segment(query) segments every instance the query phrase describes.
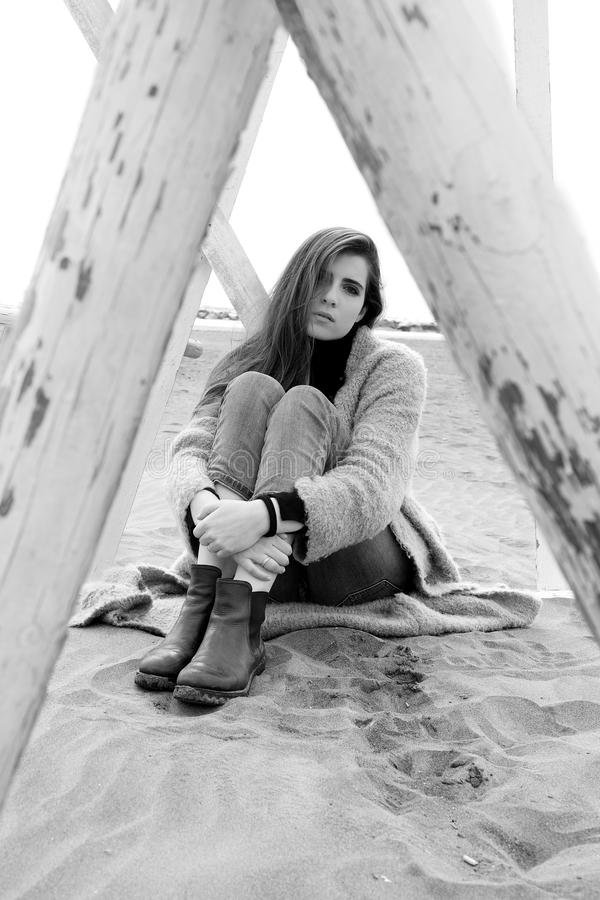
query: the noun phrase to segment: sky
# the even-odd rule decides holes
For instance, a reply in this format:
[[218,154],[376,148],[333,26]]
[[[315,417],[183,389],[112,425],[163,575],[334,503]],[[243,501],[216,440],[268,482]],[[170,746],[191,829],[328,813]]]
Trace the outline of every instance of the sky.
[[[266,289],[270,289],[294,250],[312,231],[339,224],[366,232],[374,239],[380,254],[387,317],[408,321],[433,321],[432,315],[379,214],[368,189],[313,82],[309,79],[294,44],[289,40],[231,218],[232,225]],[[0,172],[0,237],[4,249],[0,277],[0,307],[19,307],[34,268],[92,83],[96,61],[62,0],[21,0],[4,8],[0,33],[0,101],[5,123]],[[600,127],[596,114],[600,59],[596,46],[600,25],[600,6],[585,0],[549,0],[554,179],[572,207],[596,265],[600,269],[600,226],[598,222]],[[497,22],[503,64],[514,86],[512,0],[490,0]],[[211,276],[201,305],[233,308],[215,277]]]

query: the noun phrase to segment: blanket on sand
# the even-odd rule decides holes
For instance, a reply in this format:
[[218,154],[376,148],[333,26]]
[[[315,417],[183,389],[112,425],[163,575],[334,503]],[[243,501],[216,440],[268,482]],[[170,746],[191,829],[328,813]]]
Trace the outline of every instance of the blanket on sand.
[[[459,582],[437,597],[416,592],[409,594],[399,592],[388,597],[351,606],[331,607],[309,602],[267,603],[265,622],[262,628],[263,639],[268,640],[293,631],[310,628],[339,626],[359,629],[381,637],[401,637],[525,627],[531,624],[541,607],[541,599],[532,592],[514,589],[503,583],[486,586],[469,582]],[[77,609],[69,621],[71,628],[98,623],[137,628],[162,637],[171,629],[178,615],[190,581],[189,554],[183,553],[169,569],[145,564],[109,568],[103,575],[103,579],[85,583],[79,592]]]

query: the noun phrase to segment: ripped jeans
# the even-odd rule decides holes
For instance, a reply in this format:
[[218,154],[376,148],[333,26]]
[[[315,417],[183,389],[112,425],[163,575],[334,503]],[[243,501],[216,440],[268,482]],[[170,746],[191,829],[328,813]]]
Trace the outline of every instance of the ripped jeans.
[[[286,392],[277,380],[263,373],[247,371],[232,379],[225,390],[207,469],[213,483],[218,481],[248,500],[260,493],[292,490],[296,479],[305,475],[320,474],[335,466],[339,455],[347,445],[349,437],[335,407],[321,391],[309,385],[295,386]],[[398,544],[388,526],[374,537],[343,549],[308,565],[300,564],[291,554],[284,573],[278,574],[269,591],[270,600],[277,602],[306,600],[324,605],[350,605],[388,596],[399,591],[410,592],[414,582],[414,565]],[[197,552],[198,540],[191,535],[192,545]],[[292,544],[297,532],[286,535]]]

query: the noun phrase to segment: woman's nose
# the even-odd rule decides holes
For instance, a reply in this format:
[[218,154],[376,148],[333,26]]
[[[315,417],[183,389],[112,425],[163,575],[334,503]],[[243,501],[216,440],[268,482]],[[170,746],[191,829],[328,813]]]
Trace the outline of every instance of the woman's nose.
[[335,304],[337,297],[337,291],[334,285],[328,287],[326,291],[324,296],[325,300],[329,303]]

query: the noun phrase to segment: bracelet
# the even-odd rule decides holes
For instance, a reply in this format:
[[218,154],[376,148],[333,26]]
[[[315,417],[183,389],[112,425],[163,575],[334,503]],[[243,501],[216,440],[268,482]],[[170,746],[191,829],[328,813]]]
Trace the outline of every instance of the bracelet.
[[212,492],[219,500],[220,498],[216,490],[211,487],[205,487],[200,490],[206,490]]
[[261,494],[253,497],[254,500],[262,500],[265,502],[269,516],[269,529],[264,536],[274,536],[277,532],[277,516],[274,503],[271,497],[266,494]]

